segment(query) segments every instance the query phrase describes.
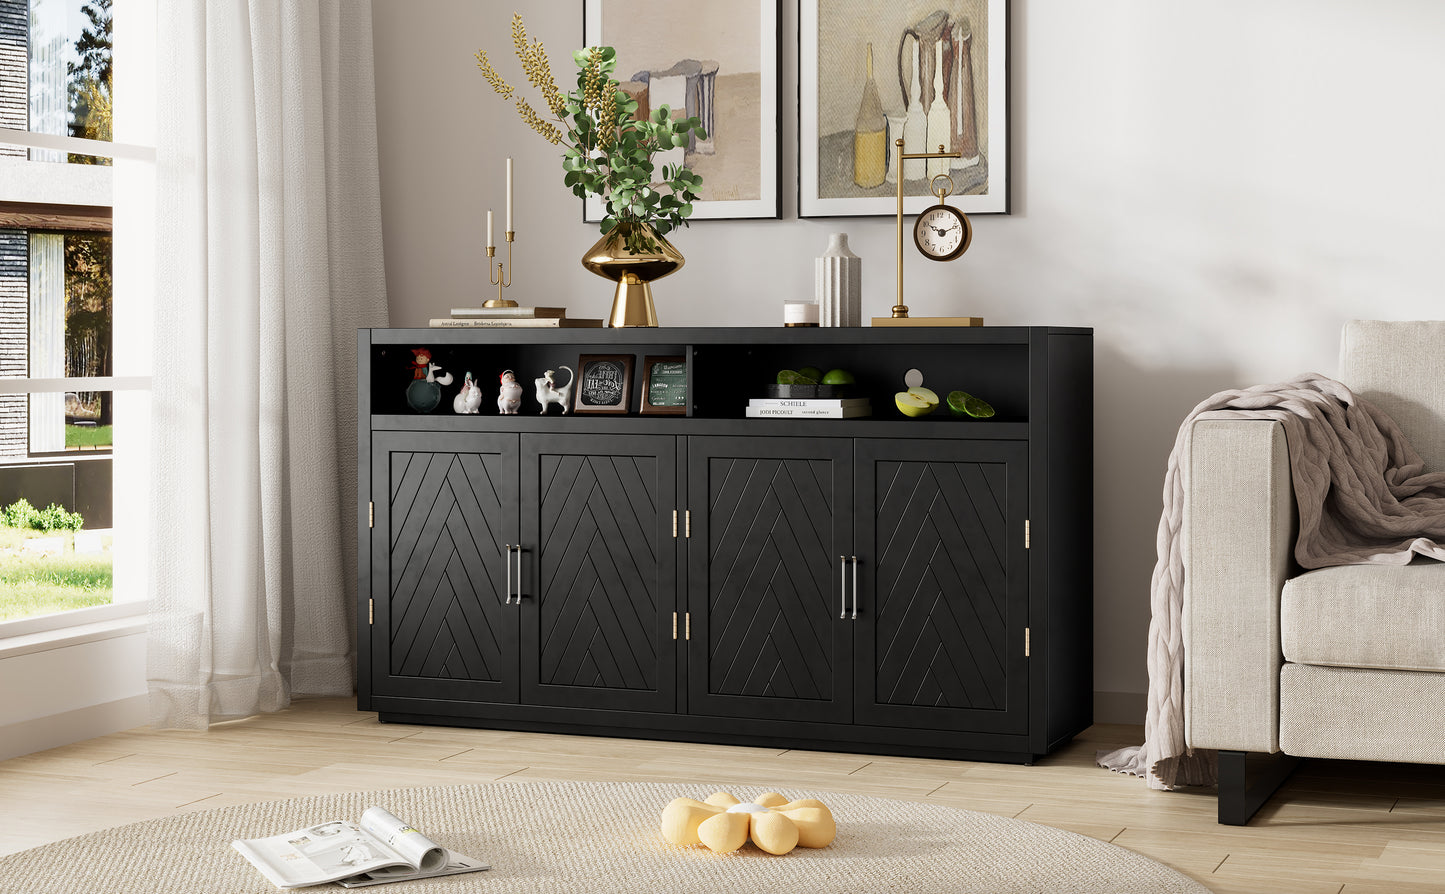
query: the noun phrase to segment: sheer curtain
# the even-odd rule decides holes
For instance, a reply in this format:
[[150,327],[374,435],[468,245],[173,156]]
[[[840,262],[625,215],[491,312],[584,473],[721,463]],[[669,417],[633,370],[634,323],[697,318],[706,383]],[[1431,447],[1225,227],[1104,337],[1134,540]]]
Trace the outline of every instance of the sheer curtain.
[[355,328],[385,325],[370,0],[199,0],[158,7],[157,282],[152,494],[152,582],[148,671],[153,725],[200,729],[212,722],[285,708],[293,695],[341,695],[353,692],[356,553]]

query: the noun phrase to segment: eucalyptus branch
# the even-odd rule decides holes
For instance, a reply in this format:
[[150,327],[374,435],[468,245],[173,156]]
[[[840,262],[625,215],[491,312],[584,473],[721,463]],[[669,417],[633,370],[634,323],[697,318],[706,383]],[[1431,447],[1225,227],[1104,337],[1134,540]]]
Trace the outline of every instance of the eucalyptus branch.
[[[663,104],[641,121],[634,118],[639,106],[613,77],[617,55],[612,47],[587,47],[572,54],[578,68],[577,89],[561,95],[552,76],[551,67],[540,41],[528,41],[522,18],[517,14],[511,23],[514,48],[525,69],[529,83],[540,90],[556,124],[543,119],[521,96],[513,100],[523,120],[552,144],[563,146],[564,183],[578,196],[597,195],[605,200],[607,213],[600,227],[605,234],[622,222],[648,222],[660,235],[687,224],[703,179],[683,165],[663,165],[659,172],[654,160],[657,153],[687,146],[693,137],[706,139],[706,133],[697,117],[674,118],[671,108]],[[477,60],[484,77],[499,95],[510,100],[516,91],[496,71],[484,51],[478,51]]]

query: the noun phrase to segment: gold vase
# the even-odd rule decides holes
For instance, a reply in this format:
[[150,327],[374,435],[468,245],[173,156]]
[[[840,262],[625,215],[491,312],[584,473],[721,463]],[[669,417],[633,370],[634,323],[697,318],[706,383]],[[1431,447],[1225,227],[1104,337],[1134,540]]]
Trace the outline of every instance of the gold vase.
[[582,265],[590,272],[616,282],[617,286],[607,325],[611,327],[657,327],[658,323],[649,283],[673,273],[684,265],[686,259],[649,224],[642,222],[620,222],[583,255]]

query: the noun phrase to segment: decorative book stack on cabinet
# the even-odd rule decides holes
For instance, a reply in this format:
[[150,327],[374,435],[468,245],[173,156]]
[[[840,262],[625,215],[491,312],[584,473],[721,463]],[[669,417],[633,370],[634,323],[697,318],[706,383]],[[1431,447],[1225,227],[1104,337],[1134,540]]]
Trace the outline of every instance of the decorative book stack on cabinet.
[[[1092,723],[1092,330],[996,327],[947,329],[362,330],[359,334],[360,543],[359,706],[391,721],[1023,762],[1047,753]],[[849,369],[874,415],[847,419],[745,418],[746,405],[784,368]],[[541,413],[530,383],[587,355],[627,358],[626,414]],[[940,396],[958,388],[988,400],[998,412],[990,420],[935,414],[905,419],[892,399],[913,367]],[[684,413],[641,414],[655,357],[680,358],[686,366]],[[434,412],[418,413],[407,402],[423,349],[438,377],[455,376]],[[527,390],[518,415],[497,414],[497,382],[510,369]],[[483,389],[480,415],[453,414],[453,397],[468,372]],[[675,399],[680,367],[664,362]]]

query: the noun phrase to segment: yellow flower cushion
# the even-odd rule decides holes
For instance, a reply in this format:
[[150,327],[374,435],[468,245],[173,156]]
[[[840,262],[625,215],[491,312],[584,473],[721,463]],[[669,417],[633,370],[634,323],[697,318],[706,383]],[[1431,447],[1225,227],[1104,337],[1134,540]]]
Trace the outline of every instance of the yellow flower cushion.
[[770,792],[759,796],[752,802],[744,802],[725,792],[716,792],[704,801],[678,797],[666,807],[662,816],[662,834],[673,845],[693,845],[701,843],[713,851],[722,853],[736,851],[750,838],[758,848],[775,855],[787,854],[797,846],[820,848],[831,844],[836,835],[836,824],[830,811],[823,803],[814,799],[789,800],[781,794]]

